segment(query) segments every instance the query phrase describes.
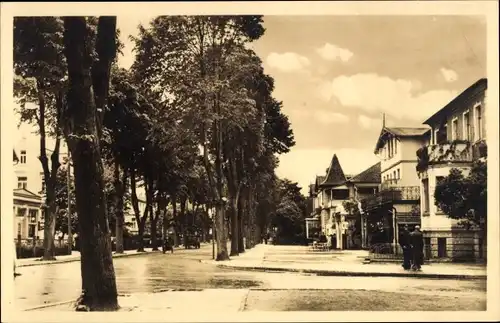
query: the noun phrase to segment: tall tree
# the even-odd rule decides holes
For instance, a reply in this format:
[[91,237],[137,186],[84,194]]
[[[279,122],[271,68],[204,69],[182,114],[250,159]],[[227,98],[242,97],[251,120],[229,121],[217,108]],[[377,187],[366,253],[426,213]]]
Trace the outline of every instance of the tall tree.
[[225,209],[225,181],[223,167],[223,147],[226,126],[231,119],[240,114],[241,110],[232,110],[230,101],[234,99],[234,93],[224,77],[224,68],[231,53],[240,45],[258,38],[263,34],[264,30],[261,25],[262,19],[258,16],[177,16],[175,17],[159,17],[153,20],[148,29],[140,27],[139,37],[135,39],[137,56],[133,68],[152,89],[159,89],[164,100],[174,101],[176,106],[194,121],[193,128],[198,136],[198,142],[203,149],[204,162],[216,210],[215,221],[217,225],[217,260],[225,260],[229,258],[226,245],[226,233],[224,229]]
[[[68,68],[68,81],[67,104],[64,114],[66,138],[73,158],[74,166],[76,197],[76,206],[80,224],[82,293],[77,305],[91,311],[106,310],[116,310],[118,307],[116,282],[112,258],[110,233],[104,188],[100,142],[101,128],[98,109],[103,109],[108,93],[109,75],[102,71],[108,71],[116,55],[116,17],[99,17],[97,30],[96,51],[96,58],[99,62],[100,68],[94,68],[92,37],[92,32],[85,17],[64,17],[64,51]],[[91,75],[94,73],[99,76],[99,80]]]
[[487,164],[478,160],[473,166],[466,177],[461,170],[455,168],[451,169],[449,175],[439,182],[436,186],[434,194],[435,200],[435,205],[451,218],[459,221],[459,223],[467,228],[477,228],[486,233],[487,231]]
[[[56,198],[55,194],[58,170],[60,165],[61,130],[60,126],[65,86],[64,78],[66,73],[65,61],[62,51],[62,21],[55,17],[15,17],[14,22],[14,94],[20,105],[21,122],[35,123],[40,140],[40,152],[39,159],[42,166],[45,185],[45,202],[43,207],[44,217],[44,251],[43,260],[55,260],[54,237],[56,222]],[[47,144],[47,138],[55,138],[55,143],[49,160]],[[33,103],[37,108],[32,107]]]

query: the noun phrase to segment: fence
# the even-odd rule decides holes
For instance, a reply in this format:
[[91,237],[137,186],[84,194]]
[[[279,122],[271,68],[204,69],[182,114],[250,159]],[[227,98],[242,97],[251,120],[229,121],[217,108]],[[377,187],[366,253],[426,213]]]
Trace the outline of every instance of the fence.
[[[472,262],[480,260],[486,261],[485,260],[487,248],[484,244],[479,251],[475,251],[475,245],[468,243],[456,243],[447,244],[445,248],[436,244],[426,243],[424,244],[424,260],[429,261],[432,259],[439,259],[440,261],[461,262]],[[377,243],[369,247],[369,258],[373,260],[379,260],[394,261],[403,259],[403,251],[400,245],[393,246],[392,243]]]
[[[16,249],[16,255],[18,259],[23,258],[39,257],[43,256],[44,250],[43,239],[15,239]],[[55,256],[64,255],[70,254],[69,253],[67,241],[55,239],[54,242],[54,250]]]

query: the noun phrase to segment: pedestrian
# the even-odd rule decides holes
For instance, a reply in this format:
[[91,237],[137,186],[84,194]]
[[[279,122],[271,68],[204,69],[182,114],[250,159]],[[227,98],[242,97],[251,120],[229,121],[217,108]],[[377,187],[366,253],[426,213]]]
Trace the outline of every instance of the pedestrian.
[[411,268],[411,259],[412,257],[411,248],[410,233],[408,229],[408,225],[406,224],[399,238],[399,243],[403,251],[403,262],[402,267],[406,270],[410,270]]
[[171,251],[172,254],[173,252],[173,247],[170,242],[170,238],[169,237],[165,237],[163,241],[163,247],[162,249],[163,253],[166,253],[167,250]]
[[269,237],[269,233],[265,233],[264,236],[264,240],[265,244],[268,244]]
[[413,260],[412,269],[415,270],[419,271],[421,270],[421,266],[423,263],[423,249],[424,245],[423,240],[423,235],[421,231],[420,230],[420,226],[416,225],[414,230],[410,235],[411,246],[412,254],[412,262]]

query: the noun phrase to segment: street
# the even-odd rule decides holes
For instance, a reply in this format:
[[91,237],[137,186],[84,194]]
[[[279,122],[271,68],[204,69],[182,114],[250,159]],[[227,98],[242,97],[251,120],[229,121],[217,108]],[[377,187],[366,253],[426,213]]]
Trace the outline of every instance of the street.
[[[177,291],[211,289],[221,289],[248,290],[243,310],[285,311],[306,310],[441,310],[486,310],[486,280],[466,280],[378,277],[324,277],[293,273],[253,272],[218,268],[214,265],[199,262],[211,258],[211,245],[203,244],[201,249],[177,250],[172,254],[155,253],[114,259],[114,263],[119,294],[150,293],[166,291]],[[74,300],[78,297],[81,288],[80,261],[53,265],[32,266],[18,268],[21,275],[15,279],[15,298],[18,309],[26,309],[45,304]]]

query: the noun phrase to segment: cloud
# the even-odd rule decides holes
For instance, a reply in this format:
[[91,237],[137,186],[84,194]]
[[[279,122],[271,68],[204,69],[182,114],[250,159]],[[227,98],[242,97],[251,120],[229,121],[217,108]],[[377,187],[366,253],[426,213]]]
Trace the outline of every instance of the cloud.
[[280,163],[277,171],[277,175],[282,178],[286,178],[298,182],[302,189],[302,193],[307,195],[308,191],[308,185],[314,182],[316,175],[324,175],[334,153],[338,156],[342,168],[345,174],[357,174],[368,168],[379,161],[373,153],[373,149],[354,149],[350,148],[342,149],[331,149],[324,148],[320,149],[293,149],[288,153],[279,156]]
[[458,75],[454,70],[443,68],[441,68],[440,71],[444,79],[448,82],[454,82],[458,80]]
[[381,124],[381,120],[376,118],[372,118],[364,115],[359,115],[358,118],[358,124],[362,127],[366,129],[370,129],[375,127],[380,128],[382,123]]
[[409,80],[401,79],[392,79],[388,77],[372,73],[373,74],[357,74],[350,76],[340,76],[332,80],[321,85],[319,89],[319,93],[320,97],[327,101],[337,99],[340,104],[346,107],[356,107],[372,114],[385,112],[389,115],[398,119],[405,118],[421,121],[423,119],[433,114],[440,109],[450,101],[457,95],[457,91],[443,90],[433,90],[421,93],[417,93],[417,88],[418,84]]
[[271,67],[279,70],[283,72],[294,72],[302,70],[310,65],[310,60],[306,57],[300,55],[296,53],[290,52],[283,53],[281,54],[272,52],[268,55],[266,60],[267,64]]
[[322,110],[319,110],[314,112],[314,116],[317,121],[323,124],[343,123],[347,123],[349,121],[349,117],[343,114],[339,113]]
[[316,51],[323,59],[331,61],[338,60],[345,62],[349,61],[352,58],[353,54],[350,50],[342,48],[332,44],[328,43],[325,44],[325,45],[321,47],[316,49]]

